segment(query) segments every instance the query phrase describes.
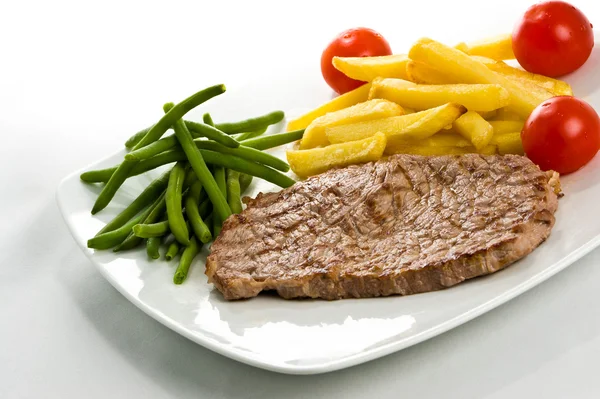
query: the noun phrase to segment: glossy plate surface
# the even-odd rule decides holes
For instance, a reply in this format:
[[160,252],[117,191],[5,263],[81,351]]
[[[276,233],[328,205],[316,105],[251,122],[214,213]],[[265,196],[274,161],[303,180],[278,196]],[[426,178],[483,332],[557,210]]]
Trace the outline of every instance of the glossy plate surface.
[[[600,197],[600,157],[596,158],[579,172],[561,179],[565,196],[560,200],[556,224],[550,238],[529,256],[501,272],[467,282],[443,291],[412,296],[338,301],[332,302],[307,300],[288,301],[272,296],[261,296],[247,301],[227,302],[208,284],[204,271],[205,254],[195,263],[185,284],[176,287],[171,281],[176,264],[163,261],[149,261],[143,249],[115,255],[112,251],[94,251],[86,248],[86,241],[120,210],[130,202],[158,173],[150,173],[127,181],[108,208],[95,217],[89,213],[100,187],[80,183],[78,171],[64,179],[58,188],[57,198],[64,218],[77,243],[107,280],[128,299],[149,315],[170,328],[205,347],[236,360],[265,369],[292,374],[315,374],[339,369],[365,362],[408,347],[464,323],[526,291],[563,269],[600,244],[600,208],[597,204]],[[200,120],[203,111],[209,110],[220,119],[233,120],[280,108],[293,117],[327,99],[315,97],[313,88],[322,83],[296,77],[293,82],[275,77],[268,97],[262,82],[234,89],[190,115],[189,119]],[[595,51],[585,66],[568,80],[578,95],[600,110],[599,51]],[[111,166],[120,162],[125,152],[121,151],[90,166],[84,170]],[[275,188],[268,184],[253,184],[250,195]],[[276,152],[283,156],[283,148]],[[283,129],[283,123],[274,128]]]

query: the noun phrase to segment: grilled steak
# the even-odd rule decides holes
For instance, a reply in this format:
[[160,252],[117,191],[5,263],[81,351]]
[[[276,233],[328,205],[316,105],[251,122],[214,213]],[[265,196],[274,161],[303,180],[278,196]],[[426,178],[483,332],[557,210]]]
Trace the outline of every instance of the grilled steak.
[[303,297],[333,299],[415,294],[449,287],[468,279],[495,272],[527,255],[548,237],[554,224],[554,213],[557,208],[558,174],[545,174],[527,158],[520,156],[487,156],[470,155],[425,157],[399,154],[378,162],[334,170],[308,179],[278,193],[260,194],[254,200],[247,200],[247,209],[226,221],[207,261],[206,275],[227,300],[253,297],[263,290],[275,290],[284,298]]

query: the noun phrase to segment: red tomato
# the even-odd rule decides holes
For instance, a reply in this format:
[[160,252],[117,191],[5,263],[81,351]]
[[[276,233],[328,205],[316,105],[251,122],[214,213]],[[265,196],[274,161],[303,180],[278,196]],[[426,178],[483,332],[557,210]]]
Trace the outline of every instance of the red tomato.
[[586,164],[593,158],[600,148],[600,120],[597,113],[588,103],[570,96],[559,96],[548,99],[534,109],[528,118],[521,133],[524,150],[527,156],[543,170],[553,170],[563,174],[574,172]]
[[593,26],[583,13],[575,7],[565,2],[559,1],[548,1],[533,5],[527,10],[522,18],[516,25],[512,34],[512,45],[514,53],[518,61],[527,71],[551,77],[558,77],[574,71],[583,65],[590,55],[594,44]]
[[389,43],[382,36],[382,35],[371,29],[365,28],[353,28],[345,31],[339,34],[326,48],[322,53],[321,62],[321,69],[323,77],[329,86],[335,91],[340,94],[350,91],[364,84],[364,82],[359,81],[349,78],[335,68],[332,63],[333,56],[348,57],[359,57],[391,55],[392,53]]

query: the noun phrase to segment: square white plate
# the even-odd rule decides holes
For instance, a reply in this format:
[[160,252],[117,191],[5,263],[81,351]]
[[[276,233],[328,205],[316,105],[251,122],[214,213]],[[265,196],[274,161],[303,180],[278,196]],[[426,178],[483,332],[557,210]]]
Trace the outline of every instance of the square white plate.
[[[101,187],[80,183],[78,171],[69,176],[60,184],[57,195],[59,205],[65,220],[76,241],[98,269],[114,287],[143,311],[168,327],[205,347],[236,360],[273,371],[294,374],[310,374],[328,372],[365,362],[405,348],[444,332],[488,311],[533,287],[563,269],[600,244],[600,208],[597,204],[600,197],[600,158],[596,157],[588,166],[562,180],[565,197],[560,200],[556,224],[550,238],[530,255],[505,270],[489,276],[469,281],[447,290],[411,296],[337,301],[331,302],[310,300],[288,301],[272,296],[263,295],[247,301],[227,302],[208,284],[204,271],[204,256],[193,265],[187,281],[180,287],[172,283],[175,262],[149,261],[144,250],[140,249],[115,255],[112,251],[94,251],[86,248],[86,241],[144,188],[158,173],[151,173],[128,180],[118,193],[109,207],[97,216],[91,216],[90,209]],[[293,115],[305,111],[298,106],[310,107],[326,100],[325,96],[313,94],[321,82],[297,77],[291,81],[283,76],[274,77],[267,91],[263,82],[232,90],[195,111],[189,118],[197,120],[203,110],[209,110],[220,119],[234,120],[278,108],[284,109]],[[599,54],[596,50],[585,66],[569,79],[576,94],[590,102],[596,109],[600,109],[598,65]],[[121,151],[89,167],[85,170],[111,166],[120,162],[125,152]],[[261,190],[273,190],[269,184],[253,185],[251,196]],[[262,93],[262,99],[253,93]]]

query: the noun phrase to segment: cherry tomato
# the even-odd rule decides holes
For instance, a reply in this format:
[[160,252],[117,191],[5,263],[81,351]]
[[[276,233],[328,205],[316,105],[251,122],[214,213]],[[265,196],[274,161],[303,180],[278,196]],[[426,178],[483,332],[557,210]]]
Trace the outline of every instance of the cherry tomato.
[[322,53],[321,62],[321,68],[322,74],[325,80],[330,87],[339,94],[350,91],[364,84],[364,82],[359,81],[349,78],[335,68],[332,63],[333,56],[348,57],[359,57],[391,55],[392,53],[389,43],[384,39],[382,35],[371,29],[365,28],[353,28],[340,33],[326,48]]
[[543,170],[553,170],[563,174],[574,172],[586,164],[593,158],[600,148],[600,120],[595,110],[587,103],[579,99],[568,96],[558,96],[547,100],[534,109],[528,118],[521,133],[524,150],[527,156]]
[[575,7],[565,2],[559,1],[548,1],[533,5],[527,10],[522,18],[516,25],[512,33],[512,43],[513,51],[520,65],[527,71],[551,77],[558,77],[573,72],[583,65],[590,55],[594,44],[593,26],[583,13]]

